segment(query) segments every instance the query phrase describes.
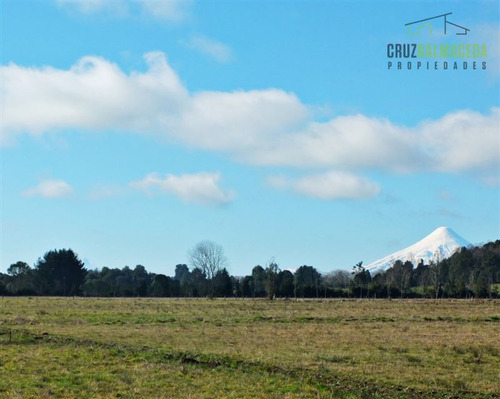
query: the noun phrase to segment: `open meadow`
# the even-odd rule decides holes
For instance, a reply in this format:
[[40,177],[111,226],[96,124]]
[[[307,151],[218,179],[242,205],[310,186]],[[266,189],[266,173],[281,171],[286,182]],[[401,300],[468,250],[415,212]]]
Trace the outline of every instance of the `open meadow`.
[[23,298],[5,297],[0,300],[0,397],[5,398],[149,398],[462,398],[500,398],[500,300],[305,300],[171,299],[55,298],[41,297]]

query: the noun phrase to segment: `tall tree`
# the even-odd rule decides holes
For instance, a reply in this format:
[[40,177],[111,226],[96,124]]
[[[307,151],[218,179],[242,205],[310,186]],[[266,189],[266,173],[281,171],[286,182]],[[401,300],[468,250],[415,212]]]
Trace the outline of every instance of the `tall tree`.
[[319,297],[319,293],[320,275],[318,271],[312,266],[303,265],[296,270],[294,277],[294,282],[295,296],[304,297],[310,297],[314,296]]
[[180,296],[189,297],[193,295],[192,289],[191,278],[191,272],[186,264],[176,264],[175,271],[174,280],[178,281],[180,289],[179,294]]
[[415,285],[420,287],[422,296],[428,296],[428,287],[431,281],[430,271],[429,266],[424,264],[422,260],[421,261],[413,272],[413,276],[412,278]]
[[266,293],[265,287],[266,283],[266,274],[265,270],[262,266],[258,265],[252,269],[252,293],[254,297],[265,297]]
[[[213,285],[209,289],[206,276],[200,268],[197,267],[192,270],[191,275],[192,295],[195,297],[199,297],[209,295],[213,297],[214,293],[214,289]],[[212,282],[213,284],[213,279]]]
[[6,285],[5,282],[8,276],[4,274],[0,273],[0,295],[4,295],[8,293],[8,292],[5,285]]
[[464,247],[452,257],[448,259],[449,265],[449,269],[448,278],[446,282],[446,290],[449,295],[455,297],[463,297],[467,296],[467,287],[469,284],[474,264],[473,256],[471,251]]
[[27,263],[20,261],[11,264],[7,270],[7,272],[10,276],[7,283],[7,290],[12,294],[19,295],[28,294],[32,293],[33,289],[33,271]]
[[429,267],[430,277],[434,290],[435,299],[438,299],[440,294],[442,294],[442,288],[445,282],[447,281],[448,277],[449,264],[447,259],[435,263],[431,260]]
[[141,265],[137,265],[132,272],[132,276],[134,287],[134,296],[147,296],[149,286],[151,286],[152,278],[145,268],[145,267]]
[[193,267],[201,270],[202,274],[206,276],[209,294],[213,298],[215,289],[214,280],[215,276],[226,266],[227,262],[222,246],[211,241],[202,241],[196,245],[189,253],[190,262]]
[[253,281],[252,276],[247,275],[240,279],[240,287],[241,295],[244,297],[252,297],[253,295]]
[[293,297],[294,293],[294,277],[292,273],[288,270],[283,270],[278,273],[278,284],[277,295],[281,297]]
[[53,250],[48,252],[41,258],[40,258],[35,266],[36,276],[39,283],[39,292],[44,295],[76,295],[80,294],[82,285],[87,271],[84,267],[84,264],[71,249],[62,249],[60,250]]
[[222,268],[215,276],[213,281],[214,285],[214,292],[217,297],[233,297],[233,290],[232,281],[226,269]]
[[371,282],[371,276],[369,271],[362,266],[363,262],[361,261],[354,266],[352,271],[353,279],[352,281],[354,290],[358,290],[361,298],[363,295],[363,290],[367,291],[369,283]]
[[272,300],[275,297],[277,288],[278,279],[278,275],[280,271],[278,265],[273,258],[269,262],[265,270],[266,276],[265,287],[268,299]]
[[413,269],[413,265],[410,261],[406,261],[404,264],[401,260],[397,260],[392,267],[392,271],[394,278],[395,283],[400,293],[400,297],[402,298],[409,287],[411,275]]

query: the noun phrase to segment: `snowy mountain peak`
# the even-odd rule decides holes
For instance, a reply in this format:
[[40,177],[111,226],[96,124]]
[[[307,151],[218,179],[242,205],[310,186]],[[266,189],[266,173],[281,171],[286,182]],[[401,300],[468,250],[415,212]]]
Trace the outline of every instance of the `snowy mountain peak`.
[[442,239],[457,238],[461,240],[464,240],[460,236],[451,229],[445,226],[441,226],[434,230],[434,231],[424,238],[424,240],[429,239]]
[[396,252],[372,263],[365,267],[373,274],[384,271],[392,267],[396,260],[400,260],[404,262],[408,260],[412,262],[415,268],[422,258],[426,265],[431,261],[435,262],[449,257],[462,247],[466,247],[471,244],[451,229],[443,226],[436,229],[426,237],[414,244],[402,250]]

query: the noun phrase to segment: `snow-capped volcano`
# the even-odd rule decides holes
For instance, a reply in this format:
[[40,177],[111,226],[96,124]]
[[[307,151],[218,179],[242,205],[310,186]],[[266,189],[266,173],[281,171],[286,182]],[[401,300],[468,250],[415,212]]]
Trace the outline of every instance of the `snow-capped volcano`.
[[385,257],[366,266],[372,275],[391,268],[396,260],[400,260],[403,262],[410,260],[414,265],[415,268],[422,258],[425,264],[429,264],[430,260],[435,261],[444,259],[449,257],[461,247],[467,247],[471,244],[451,229],[446,227],[439,227],[426,237],[414,244],[406,248]]

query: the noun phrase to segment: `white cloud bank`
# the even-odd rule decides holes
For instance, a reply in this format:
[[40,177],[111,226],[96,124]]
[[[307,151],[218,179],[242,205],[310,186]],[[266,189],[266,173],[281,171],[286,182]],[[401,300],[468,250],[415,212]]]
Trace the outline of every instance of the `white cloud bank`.
[[373,170],[391,172],[474,172],[485,181],[496,175],[500,166],[500,108],[494,107],[486,114],[465,110],[451,112],[436,120],[426,120],[415,126],[400,126],[387,119],[369,117],[361,114],[337,117],[325,122],[314,122],[312,109],[301,102],[294,94],[278,89],[224,92],[210,91],[190,93],[170,66],[164,54],[159,52],[145,54],[148,71],[126,74],[117,65],[98,57],[84,57],[68,70],[56,69],[51,67],[31,68],[10,64],[1,68],[3,83],[1,97],[3,110],[2,129],[2,143],[13,142],[18,134],[41,135],[48,132],[71,128],[90,131],[111,130],[158,135],[186,146],[222,152],[238,161],[258,165],[271,165],[349,171]]
[[42,134],[49,131],[71,128],[99,131],[106,129],[124,130],[140,133],[159,134],[192,146],[208,149],[244,152],[251,148],[256,148],[274,134],[285,133],[303,121],[309,111],[294,95],[277,89],[227,92],[201,92],[190,95],[168,63],[163,53],[155,52],[144,55],[149,68],[146,73],[133,73],[126,75],[116,65],[98,57],[85,57],[67,71],[49,67],[39,68],[26,68],[12,64],[2,67],[1,72],[3,76],[2,98],[4,110],[3,127],[4,140],[9,141],[18,133]]
[[57,198],[67,197],[73,194],[73,190],[71,186],[66,182],[61,180],[43,180],[36,186],[27,190],[23,194],[24,196],[31,197]]
[[232,193],[224,192],[218,185],[220,178],[220,173],[208,173],[203,172],[199,173],[178,175],[168,174],[163,178],[157,174],[153,173],[148,175],[139,181],[130,183],[130,187],[151,194],[155,189],[178,197],[187,202],[192,202],[204,205],[223,205],[232,201],[233,197]]

